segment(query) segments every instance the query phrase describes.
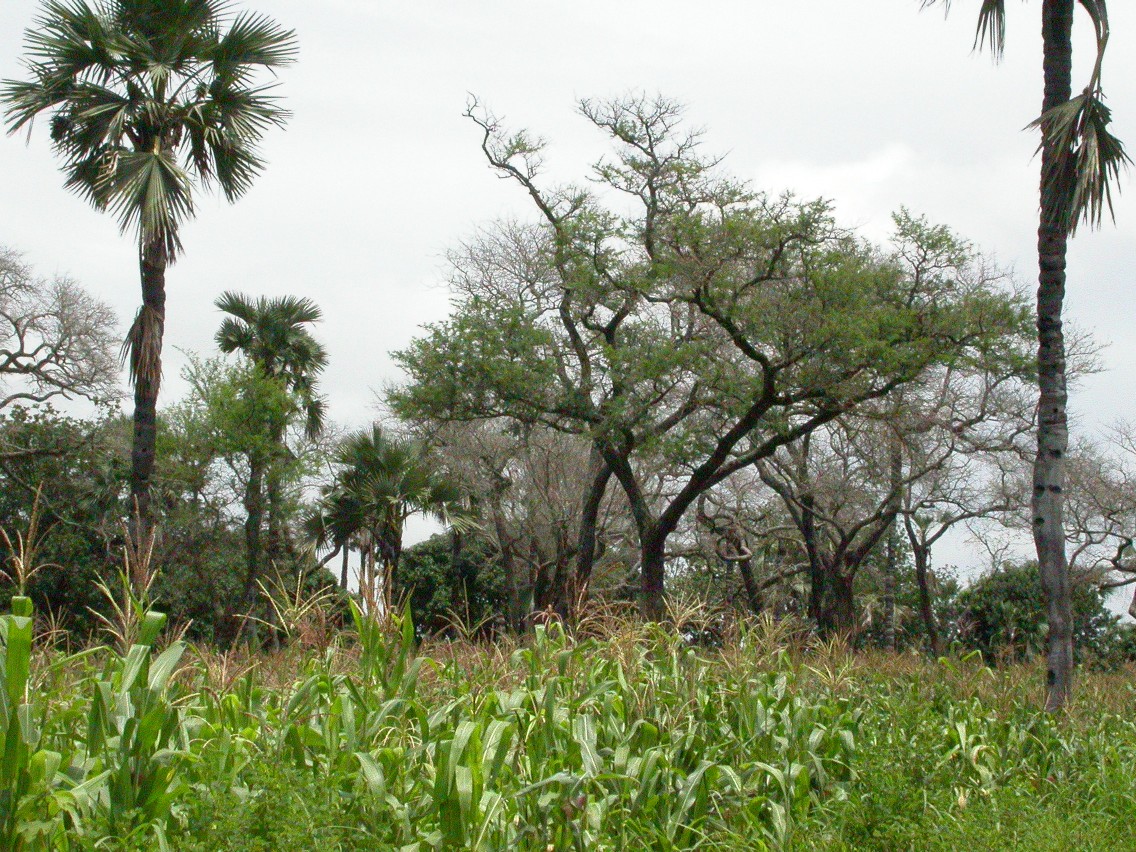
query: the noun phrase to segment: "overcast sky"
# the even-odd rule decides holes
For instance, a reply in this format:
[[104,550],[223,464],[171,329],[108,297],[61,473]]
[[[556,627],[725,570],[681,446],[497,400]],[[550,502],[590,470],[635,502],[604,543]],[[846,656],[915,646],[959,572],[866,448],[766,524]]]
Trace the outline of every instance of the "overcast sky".
[[[399,378],[387,353],[405,345],[418,327],[447,313],[444,252],[493,218],[529,211],[516,187],[493,177],[481,157],[477,129],[460,115],[471,92],[507,121],[549,139],[549,179],[579,179],[603,150],[601,136],[574,112],[578,99],[645,91],[681,100],[713,151],[727,153],[725,168],[759,188],[828,197],[842,220],[882,239],[900,205],[950,226],[1010,267],[1030,287],[1035,280],[1037,137],[1022,130],[1039,112],[1041,93],[1040,2],[1010,3],[1006,57],[1000,65],[971,50],[978,0],[955,0],[949,19],[937,8],[920,12],[920,0],[463,0],[254,0],[237,4],[264,12],[297,31],[301,57],[280,76],[279,93],[295,114],[285,130],[270,132],[262,147],[269,166],[246,197],[233,206],[213,197],[199,198],[198,217],[181,231],[185,253],[168,275],[164,403],[181,393],[179,349],[211,354],[218,315],[211,303],[223,290],[312,297],[325,311],[318,333],[332,356],[323,384],[334,420],[359,426],[374,416],[374,390]],[[0,136],[0,244],[20,250],[41,274],[67,273],[116,307],[124,329],[138,302],[136,247],[112,219],[65,191],[41,121],[30,136]],[[1084,382],[1072,401],[1085,428],[1136,416],[1136,340],[1130,330],[1136,236],[1136,193],[1126,177],[1115,225],[1079,235],[1071,245],[1066,315],[1107,343],[1106,372]],[[1136,150],[1136,9],[1130,1],[1111,4],[1113,36],[1105,66],[1105,85],[1117,135]],[[22,78],[22,40],[39,4],[30,0],[0,2],[0,79]],[[1092,56],[1088,18],[1078,9],[1074,89],[1084,84]]]

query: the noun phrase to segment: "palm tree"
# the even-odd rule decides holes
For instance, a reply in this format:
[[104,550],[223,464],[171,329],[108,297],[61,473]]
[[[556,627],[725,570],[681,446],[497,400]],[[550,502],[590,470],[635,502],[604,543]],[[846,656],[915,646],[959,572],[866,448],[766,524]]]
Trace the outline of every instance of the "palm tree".
[[397,585],[397,572],[403,546],[403,533],[407,517],[419,513],[460,528],[470,526],[459,509],[460,491],[433,466],[423,443],[386,436],[378,424],[344,438],[336,455],[340,470],[334,484],[325,490],[318,510],[322,515],[324,528],[332,532],[329,538],[337,544],[353,539],[362,543],[364,564],[361,585],[373,588],[376,581],[376,564],[382,561],[384,602],[389,605],[391,592]]
[[[1034,466],[1032,504],[1033,531],[1049,620],[1046,710],[1055,711],[1063,706],[1070,691],[1073,666],[1071,592],[1066,559],[1063,508],[1066,451],[1068,445],[1066,369],[1062,314],[1066,277],[1067,242],[1082,221],[1091,227],[1099,226],[1106,206],[1112,213],[1111,194],[1121,170],[1130,163],[1121,142],[1108,131],[1111,115],[1105,104],[1101,84],[1102,63],[1109,36],[1107,0],[1042,0],[1044,96],[1041,116],[1030,125],[1041,130],[1040,221],[1038,231],[1039,281],[1037,300],[1039,402],[1037,452]],[[1077,96],[1072,94],[1072,32],[1074,9],[1078,3],[1088,14],[1095,32],[1096,58],[1088,84]],[[998,59],[1005,44],[1005,0],[981,0],[975,46],[985,43]],[[924,7],[940,2],[949,10],[950,0],[921,0]]]
[[123,232],[133,231],[139,246],[142,304],[124,344],[135,400],[131,479],[132,497],[140,523],[150,525],[149,489],[155,454],[156,418],[165,317],[166,269],[181,252],[180,224],[194,215],[194,188],[216,185],[230,202],[244,194],[264,165],[255,147],[266,128],[283,123],[287,116],[267,86],[253,83],[256,69],[271,69],[290,63],[296,55],[295,35],[265,16],[246,12],[233,14],[226,0],[48,0],[34,26],[25,33],[28,81],[5,81],[0,88],[11,133],[29,125],[38,114],[49,113],[52,145],[63,162],[67,188],[117,217]]
[[360,513],[360,504],[341,488],[338,480],[331,485],[323,487],[318,501],[304,517],[301,525],[303,533],[312,548],[317,551],[330,546],[330,551],[320,562],[320,566],[325,566],[338,555],[342,557],[340,585],[346,591],[349,581],[348,575],[350,552],[355,545],[362,549],[360,532],[366,525]]
[[254,301],[244,294],[226,291],[215,302],[215,306],[226,314],[215,336],[219,348],[226,353],[241,352],[268,378],[281,381],[284,387],[297,398],[305,416],[305,432],[312,439],[321,433],[325,424],[326,404],[316,391],[316,377],[328,364],[326,348],[313,337],[307,327],[322,320],[321,309],[311,299],[288,296],[271,298],[259,297]]
[[[309,438],[317,437],[324,429],[326,409],[324,401],[317,392],[317,377],[329,361],[326,350],[311,334],[307,327],[323,318],[319,307],[309,299],[289,296],[251,299],[245,295],[229,291],[222,294],[214,304],[226,314],[214,338],[224,353],[241,352],[262,378],[278,384],[304,416],[306,433]],[[251,452],[244,500],[246,515],[245,529],[247,566],[242,605],[247,604],[260,572],[262,551],[266,550],[269,561],[279,563],[286,545],[282,516],[282,486],[280,465],[288,456],[285,438],[288,417],[273,417],[269,426],[269,444],[267,452]],[[267,548],[261,547],[261,535],[266,511],[268,518]]]

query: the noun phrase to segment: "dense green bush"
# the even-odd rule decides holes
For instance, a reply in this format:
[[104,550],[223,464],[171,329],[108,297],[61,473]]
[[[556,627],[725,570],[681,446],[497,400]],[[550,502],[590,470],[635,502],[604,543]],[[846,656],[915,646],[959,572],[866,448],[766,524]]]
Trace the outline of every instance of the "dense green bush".
[[[1022,661],[1044,652],[1047,625],[1042,588],[1036,562],[1028,561],[1020,563],[1006,563],[1000,568],[978,579],[960,592],[957,599],[958,621],[956,626],[957,638],[963,646],[979,650],[987,661],[993,663],[1006,659]],[[1074,648],[1082,660],[1113,665],[1125,660],[1135,659],[1136,639],[1131,626],[1125,625],[1106,607],[1103,596],[1097,587],[1088,583],[1073,583]]]
[[495,631],[504,623],[508,594],[505,575],[491,547],[482,539],[472,536],[463,536],[456,554],[452,533],[436,535],[407,549],[402,555],[398,572],[398,594],[408,596],[415,623],[421,633],[428,634],[451,632],[455,625],[478,632]]

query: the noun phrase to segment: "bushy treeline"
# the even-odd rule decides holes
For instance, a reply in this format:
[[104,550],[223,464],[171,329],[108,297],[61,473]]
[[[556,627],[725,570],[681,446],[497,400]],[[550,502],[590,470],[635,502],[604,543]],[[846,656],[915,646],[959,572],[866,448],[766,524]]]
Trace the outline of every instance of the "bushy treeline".
[[[278,642],[283,636],[282,613],[318,600],[343,616],[346,597],[357,595],[368,611],[391,613],[409,600],[420,633],[487,636],[526,632],[553,619],[573,627],[607,605],[635,605],[647,621],[666,621],[691,600],[723,623],[772,615],[866,647],[980,650],[989,661],[1034,654],[1046,627],[1031,569],[992,559],[994,571],[971,586],[933,566],[933,550],[949,532],[968,526],[980,538],[1028,528],[1028,478],[1035,416],[1031,310],[1007,274],[951,230],[900,210],[890,240],[876,243],[839,224],[827,202],[761,194],[725,172],[667,98],[632,97],[581,103],[581,114],[612,146],[586,189],[551,184],[542,173],[542,147],[474,104],[468,109],[490,167],[536,202],[533,221],[490,224],[450,256],[454,311],[394,354],[407,379],[387,394],[388,420],[351,433],[337,428],[318,385],[329,358],[319,339],[320,307],[307,298],[222,294],[215,354],[190,357],[185,398],[158,410],[153,470],[140,479],[138,428],[112,413],[81,421],[10,395],[0,412],[0,525],[10,537],[9,575],[55,625],[82,638],[103,622],[119,572],[154,568],[152,597],[191,638],[221,644]],[[1070,457],[1069,555],[1079,645],[1096,660],[1126,656],[1131,638],[1102,607],[1102,591],[1128,577],[1136,511],[1121,440],[1111,452],[1086,444]],[[85,383],[61,386],[60,371],[1,377],[110,405],[108,338],[81,323],[103,310],[96,304],[68,320],[87,335],[85,349],[60,357]],[[29,294],[86,306],[73,284],[42,288],[9,251],[3,257],[14,312],[31,304]],[[405,523],[414,514],[434,519],[446,532],[405,549]],[[1091,340],[1074,352],[1073,365],[1092,362]]]
[[[77,420],[49,410],[16,409],[0,423],[0,437],[10,454],[2,461],[9,486],[0,495],[0,525],[10,533],[9,575],[23,545],[32,545],[33,572],[24,589],[50,624],[83,642],[100,629],[109,604],[99,584],[115,585],[124,563],[128,532],[123,520],[128,489],[126,422],[116,418],[94,421]],[[179,408],[164,426],[164,449],[155,490],[162,513],[161,531],[150,556],[156,574],[151,597],[175,625],[186,625],[188,639],[223,642],[231,602],[239,596],[247,568],[245,524],[238,497],[242,490],[235,471],[218,462],[217,452]],[[490,637],[510,632],[510,581],[497,540],[478,528],[436,535],[402,552],[394,598],[409,603],[419,635]],[[965,584],[947,571],[935,587],[935,615],[945,644],[961,651],[977,650],[992,664],[1030,659],[1042,650],[1046,627],[1036,567],[1030,563],[1008,563]],[[857,645],[901,649],[926,647],[913,562],[907,549],[890,567],[882,545],[857,580],[860,625],[853,638]],[[259,642],[272,635],[273,607],[269,599],[297,604],[334,589],[335,597],[320,600],[341,624],[347,594],[357,594],[357,559],[350,565],[350,590],[345,590],[302,538],[306,507],[297,498],[286,517],[295,561],[267,568],[248,617]],[[687,554],[671,588],[677,607],[690,603],[700,614],[691,641],[714,644],[741,619],[753,618],[743,583],[733,565],[712,553]],[[1102,593],[1092,584],[1079,584],[1074,595],[1077,643],[1087,661],[1112,665],[1136,655],[1133,632],[1104,606]],[[763,612],[802,625],[808,624],[807,589],[801,580],[768,589]],[[634,606],[634,589],[618,571],[602,576],[587,614],[606,599],[624,607]],[[882,594],[884,570],[894,571],[890,611]],[[11,582],[0,593],[5,601],[18,590]],[[544,620],[536,610],[527,627]]]

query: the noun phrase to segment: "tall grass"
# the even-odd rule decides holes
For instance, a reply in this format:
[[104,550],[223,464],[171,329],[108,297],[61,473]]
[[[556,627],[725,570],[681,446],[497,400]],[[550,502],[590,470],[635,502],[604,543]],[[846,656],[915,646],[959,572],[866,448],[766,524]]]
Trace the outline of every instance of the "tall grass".
[[18,850],[77,849],[480,849],[557,850],[1046,848],[1047,839],[1075,848],[1136,848],[1134,786],[1136,695],[1124,676],[1087,675],[1083,699],[1062,719],[1037,715],[1033,671],[990,672],[976,660],[929,663],[913,657],[853,656],[841,647],[805,647],[786,629],[769,622],[728,635],[722,648],[698,649],[674,632],[614,620],[575,641],[556,624],[541,626],[525,644],[491,646],[444,642],[418,649],[408,614],[380,621],[353,607],[354,632],[325,648],[296,645],[270,657],[188,653],[180,641],[158,650],[163,617],[146,612],[128,644],[69,655],[33,648],[30,601],[18,597],[1,621],[4,761],[0,779],[0,848]]

